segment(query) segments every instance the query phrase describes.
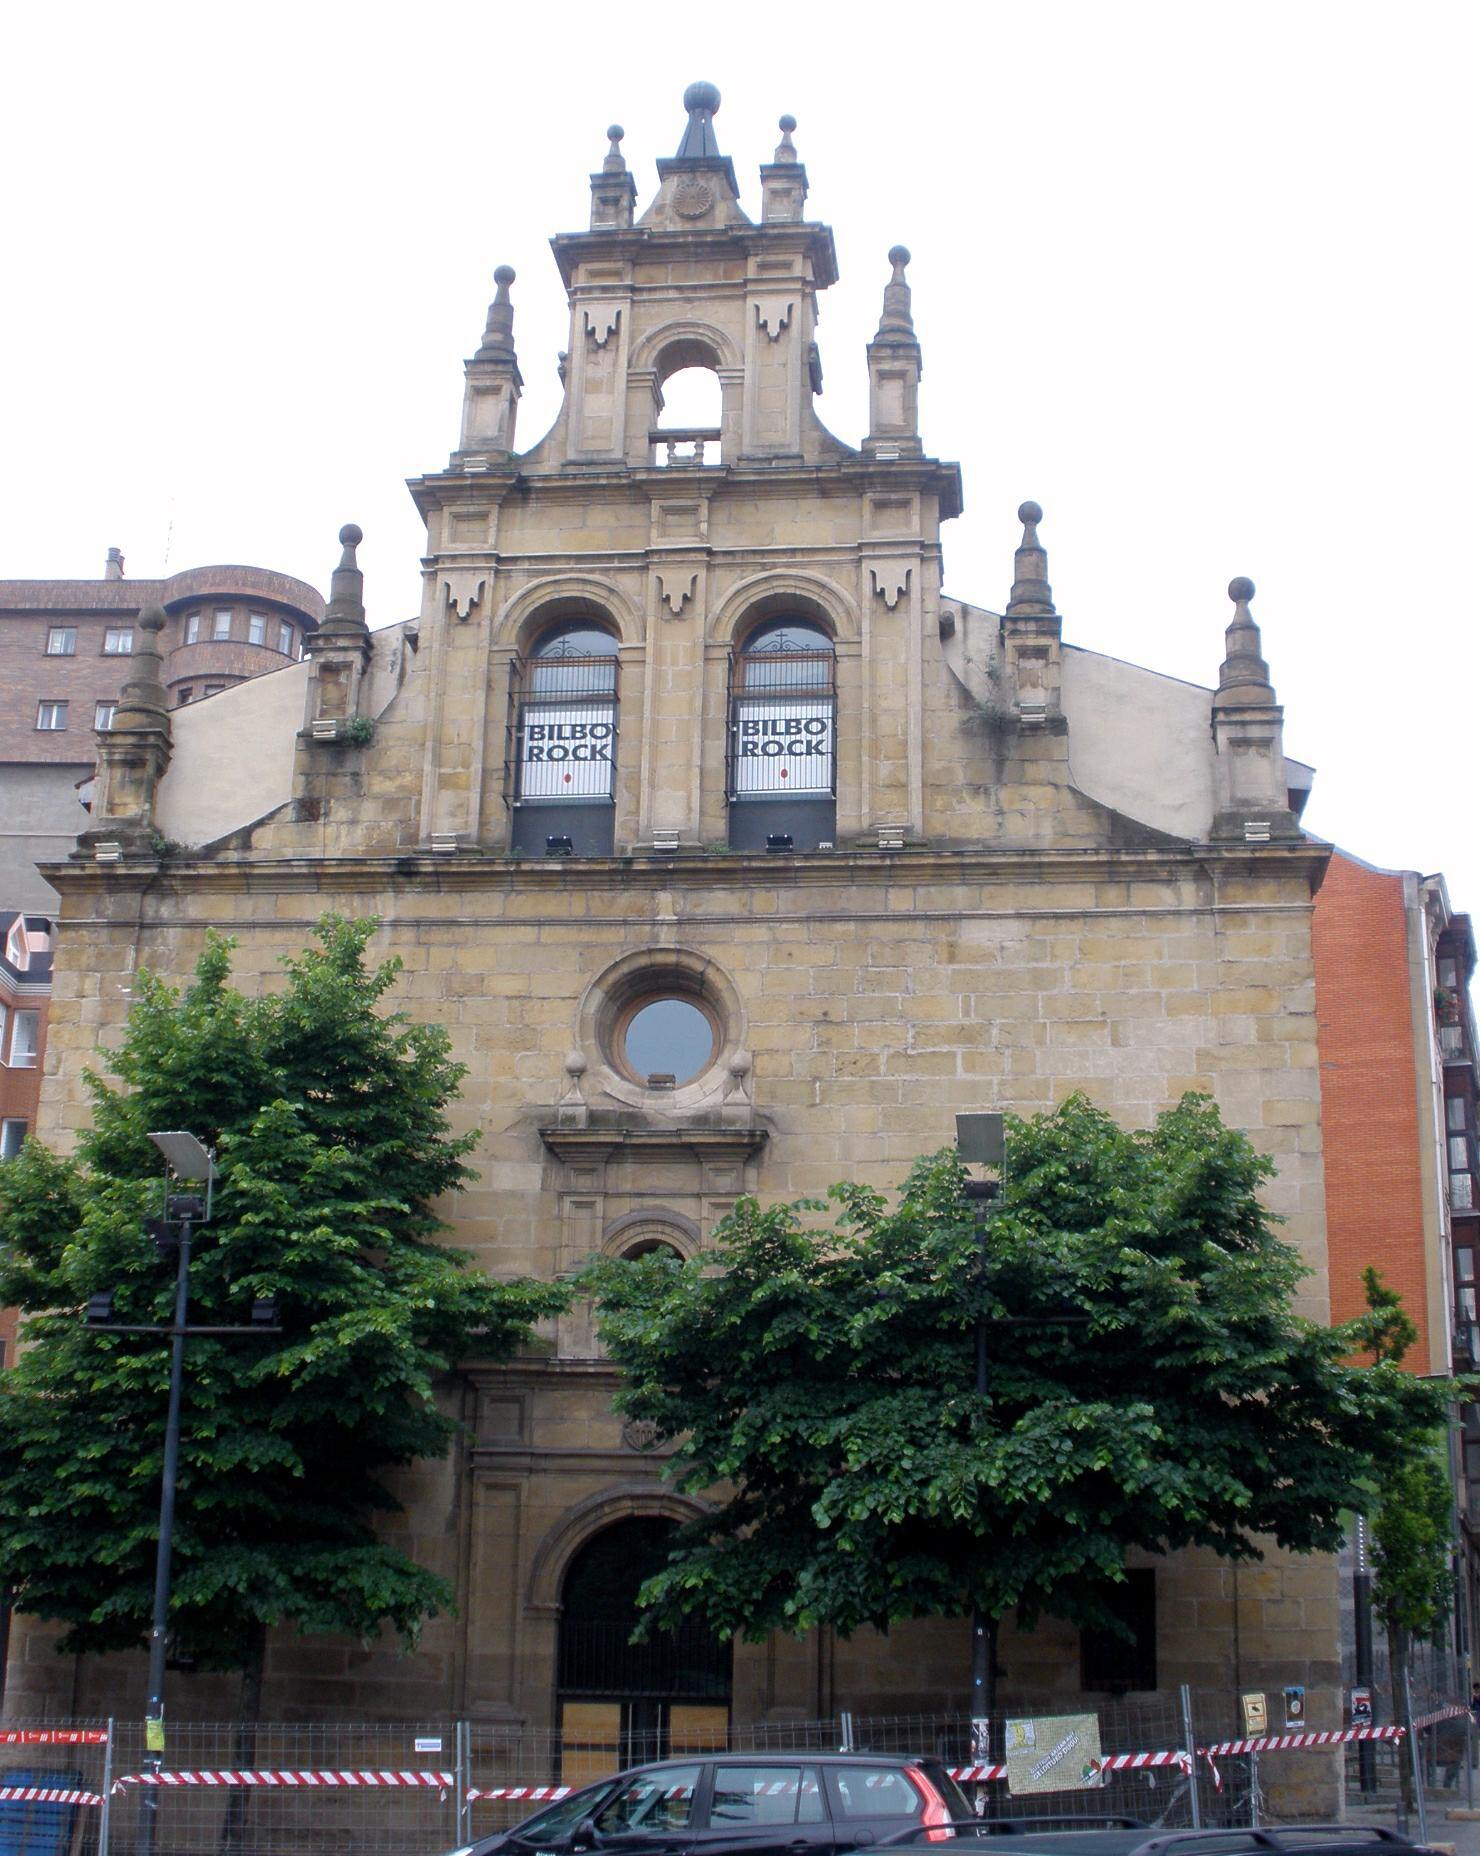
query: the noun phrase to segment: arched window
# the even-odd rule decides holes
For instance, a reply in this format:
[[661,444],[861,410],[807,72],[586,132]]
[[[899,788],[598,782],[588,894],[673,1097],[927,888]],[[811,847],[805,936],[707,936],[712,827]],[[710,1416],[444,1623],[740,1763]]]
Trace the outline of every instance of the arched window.
[[731,1646],[696,1621],[634,1643],[630,1641],[641,1614],[637,1595],[644,1580],[664,1566],[673,1523],[661,1518],[637,1516],[616,1522],[591,1539],[572,1560],[563,1584],[558,1663],[562,1734],[562,1782],[571,1784],[680,1751],[724,1746],[728,1722]]
[[507,786],[514,808],[512,849],[528,855],[610,855],[613,849],[617,716],[618,639],[607,628],[591,620],[576,619],[554,625],[540,634],[527,659],[516,659],[512,671]]
[[766,620],[751,630],[732,660],[729,772],[730,842],[735,849],[810,850],[834,839],[836,812],[836,715],[833,642],[823,627],[803,616],[788,615]]

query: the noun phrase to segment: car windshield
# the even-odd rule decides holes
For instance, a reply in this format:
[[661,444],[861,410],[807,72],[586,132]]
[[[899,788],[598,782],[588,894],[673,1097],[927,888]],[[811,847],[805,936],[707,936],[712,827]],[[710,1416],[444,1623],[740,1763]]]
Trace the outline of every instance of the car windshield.
[[583,1818],[593,1814],[612,1791],[615,1779],[582,1788],[552,1807],[534,1816],[518,1827],[514,1833],[520,1840],[541,1843],[563,1840]]

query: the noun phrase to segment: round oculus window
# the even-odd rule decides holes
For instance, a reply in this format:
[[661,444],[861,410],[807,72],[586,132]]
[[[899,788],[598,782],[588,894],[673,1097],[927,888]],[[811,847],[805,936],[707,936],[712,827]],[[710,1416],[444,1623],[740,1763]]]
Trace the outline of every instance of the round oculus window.
[[620,1062],[634,1080],[646,1086],[681,1086],[699,1076],[714,1060],[718,1047],[717,1029],[709,1012],[688,996],[649,997],[637,1001],[620,1022],[616,1042]]

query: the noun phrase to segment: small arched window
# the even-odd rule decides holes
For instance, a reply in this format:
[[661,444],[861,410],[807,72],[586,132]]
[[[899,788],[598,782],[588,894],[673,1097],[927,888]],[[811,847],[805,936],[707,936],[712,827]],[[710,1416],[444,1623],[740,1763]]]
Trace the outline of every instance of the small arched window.
[[540,634],[527,659],[515,659],[512,676],[508,780],[514,810],[513,849],[529,855],[611,855],[614,837],[615,770],[618,735],[618,639],[594,620],[578,619],[556,624]]
[[788,615],[766,620],[749,632],[732,661],[729,771],[730,843],[737,849],[809,850],[833,841],[836,815],[836,714],[833,642],[823,627],[803,616]]

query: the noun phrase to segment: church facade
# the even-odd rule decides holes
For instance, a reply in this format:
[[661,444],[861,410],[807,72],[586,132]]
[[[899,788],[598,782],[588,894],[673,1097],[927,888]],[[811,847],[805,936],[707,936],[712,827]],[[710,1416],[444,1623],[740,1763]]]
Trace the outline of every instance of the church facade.
[[[1243,579],[1208,609],[1208,689],[1066,645],[1032,503],[1000,612],[944,591],[942,529],[963,511],[959,468],[930,456],[917,419],[921,362],[902,247],[881,264],[882,315],[867,354],[870,429],[854,446],[819,422],[816,302],[837,280],[832,234],[805,216],[807,181],[786,117],[752,217],[714,131],[717,92],[693,85],[682,143],[642,212],[617,129],[591,185],[590,227],[553,241],[570,302],[562,410],[548,435],[521,453],[511,271],[500,269],[448,465],[411,486],[428,528],[420,620],[369,632],[352,528],[306,658],[182,712],[166,703],[157,643],[162,614],[142,616],[131,678],[101,746],[92,827],[72,861],[48,869],[62,908],[42,1135],[65,1145],[86,1112],[81,1069],[120,1028],[135,966],[183,978],[212,926],[236,937],[239,983],[266,983],[326,908],[380,919],[376,948],[404,961],[398,1004],[447,1026],[469,1074],[458,1114],[481,1131],[475,1184],[449,1208],[454,1240],[491,1272],[559,1274],[596,1252],[699,1251],[740,1193],[793,1198],[849,1177],[890,1188],[915,1156],[952,1140],[957,1111],[1047,1109],[1077,1089],[1135,1125],[1199,1088],[1279,1163],[1268,1198],[1311,1265],[1304,1312],[1328,1315],[1310,916],[1327,855],[1297,824],[1300,790]],[[404,1479],[403,1538],[457,1585],[460,1612],[429,1625],[417,1654],[286,1639],[273,1645],[264,1707],[423,1717],[462,1714],[565,1731],[607,1766],[641,1732],[677,1747],[725,1715],[736,1723],[959,1707],[966,1691],[968,1628],[948,1621],[872,1636],[696,1650],[669,1671],[639,1673],[601,1633],[617,1585],[691,1506],[666,1487],[649,1440],[618,1420],[588,1311],[575,1310],[512,1366],[468,1362],[454,1389],[467,1429],[455,1454]],[[1305,1685],[1314,1726],[1339,1724],[1335,1574],[1328,1562],[1272,1560],[1252,1571],[1187,1553],[1137,1570],[1136,1647],[1116,1669],[1063,1626],[1003,1642],[1004,1696]],[[64,1672],[36,1628],[12,1666],[11,1701],[116,1713],[140,1674],[120,1661]],[[678,431],[661,423],[665,381],[696,367],[718,382],[718,422]]]

